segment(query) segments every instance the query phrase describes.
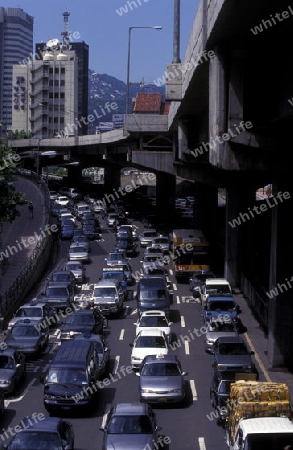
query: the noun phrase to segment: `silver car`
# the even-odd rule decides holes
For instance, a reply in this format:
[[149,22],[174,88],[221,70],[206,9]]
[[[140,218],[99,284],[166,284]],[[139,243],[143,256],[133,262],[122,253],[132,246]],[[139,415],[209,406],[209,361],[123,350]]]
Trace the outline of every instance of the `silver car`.
[[214,353],[214,345],[216,341],[219,337],[228,337],[239,336],[237,330],[235,323],[229,317],[226,321],[222,320],[221,321],[214,319],[207,323],[207,330],[205,336],[205,351],[209,353]]
[[72,244],[69,249],[69,251],[68,256],[70,261],[81,261],[88,262],[89,260],[89,253],[85,246],[81,244]]
[[149,355],[144,358],[140,369],[137,374],[140,378],[139,382],[140,400],[141,402],[152,403],[180,403],[184,401],[186,393],[184,376],[186,376],[188,372],[182,372],[181,366],[179,361],[175,355]]
[[145,247],[152,244],[152,242],[153,238],[158,236],[158,234],[156,230],[154,229],[149,229],[142,232],[139,237],[141,247]]
[[71,271],[73,274],[77,283],[83,283],[85,278],[85,268],[82,262],[80,261],[68,261],[65,266],[65,270],[67,271]]

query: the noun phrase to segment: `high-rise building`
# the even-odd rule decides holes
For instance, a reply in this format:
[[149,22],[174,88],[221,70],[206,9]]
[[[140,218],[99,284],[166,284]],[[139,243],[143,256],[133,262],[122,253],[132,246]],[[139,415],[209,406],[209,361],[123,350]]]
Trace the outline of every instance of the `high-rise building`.
[[[41,58],[30,61],[26,64],[13,66],[13,103],[12,130],[21,129],[32,132],[34,136],[41,138],[64,137],[71,135],[78,135],[82,125],[78,120],[78,60],[75,51],[62,44],[58,39],[51,39],[45,44],[45,48]],[[27,99],[26,103],[22,102],[22,98]]]
[[[68,28],[68,20],[70,13],[68,12],[63,12],[64,22],[64,31],[61,33],[62,37],[62,41],[63,45],[67,46],[71,50],[75,51],[77,57],[78,63],[78,109],[77,118],[81,125],[78,131],[78,135],[83,135],[87,134],[88,130],[87,125],[81,121],[82,117],[86,118],[88,115],[88,81],[89,59],[89,47],[84,41],[80,42],[75,42],[72,38],[71,33]],[[42,58],[43,53],[45,49],[46,43],[37,43],[35,47],[36,58]]]
[[[19,64],[22,60],[27,59],[33,50],[33,28],[34,18],[19,8],[0,7],[0,124],[0,135],[5,136],[12,125],[12,68],[14,64]],[[27,97],[22,96],[21,98],[26,101]]]

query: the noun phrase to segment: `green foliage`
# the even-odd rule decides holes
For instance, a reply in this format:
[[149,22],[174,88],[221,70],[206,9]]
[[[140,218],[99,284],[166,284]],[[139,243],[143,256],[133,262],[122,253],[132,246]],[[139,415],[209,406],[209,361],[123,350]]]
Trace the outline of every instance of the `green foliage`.
[[12,149],[8,148],[2,144],[0,144],[0,223],[7,222],[12,222],[20,214],[17,208],[18,205],[22,205],[28,203],[24,198],[23,193],[17,192],[13,183],[15,170],[20,159],[19,155],[16,154]]
[[27,132],[24,130],[16,130],[14,131],[9,131],[7,134],[8,139],[11,140],[28,139],[32,138],[33,134],[32,132]]

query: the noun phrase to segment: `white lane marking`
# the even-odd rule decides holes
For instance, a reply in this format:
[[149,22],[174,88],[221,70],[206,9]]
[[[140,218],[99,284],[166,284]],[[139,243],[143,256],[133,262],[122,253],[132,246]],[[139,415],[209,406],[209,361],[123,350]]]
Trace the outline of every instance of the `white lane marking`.
[[174,282],[173,285],[173,290],[178,290],[177,286]]
[[193,397],[193,401],[196,401],[198,398],[196,389],[195,385],[195,381],[194,380],[190,380],[190,386],[192,393]]
[[101,427],[104,427],[106,423],[107,415],[108,411],[109,412],[111,408],[111,403],[107,403],[106,405],[105,412],[103,416],[102,423],[101,422]]
[[187,340],[185,341],[184,342],[185,351],[186,355],[189,355],[190,353],[189,347],[189,343]]
[[181,316],[181,327],[185,327],[185,321],[184,316]]
[[51,350],[50,348],[49,354],[53,354],[55,352],[56,348],[60,346],[61,344],[61,342],[57,342],[53,344]]
[[57,336],[61,333],[60,329],[56,329],[53,334],[53,336]]
[[119,340],[123,340],[125,331],[125,329],[122,329],[119,337]]
[[181,297],[177,296],[176,297],[177,304],[180,304],[180,298]]
[[205,441],[203,437],[199,437],[198,440],[200,450],[206,450]]
[[169,269],[169,272],[172,277],[173,274],[173,270],[171,269]]
[[115,361],[113,373],[116,374],[118,370],[120,360],[120,356],[117,355],[115,358]]
[[38,378],[33,378],[27,386],[27,387],[24,391],[22,395],[14,399],[9,400],[5,400],[5,407],[7,408],[10,403],[15,402],[21,401],[27,393],[29,389],[36,380]]
[[124,315],[124,317],[127,317],[129,313],[130,307],[128,304],[125,308]]
[[134,309],[131,313],[130,315],[133,315],[137,313],[137,309]]

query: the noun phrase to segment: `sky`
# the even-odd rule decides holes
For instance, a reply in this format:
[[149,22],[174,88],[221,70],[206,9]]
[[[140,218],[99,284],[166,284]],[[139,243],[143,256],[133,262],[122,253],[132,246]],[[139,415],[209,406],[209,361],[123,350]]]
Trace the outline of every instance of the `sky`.
[[[149,83],[163,75],[167,64],[171,63],[173,58],[173,22],[174,4],[173,0],[39,0],[0,0],[0,6],[7,7],[18,7],[34,17],[34,44],[38,42],[45,42],[53,38],[61,39],[61,33],[64,29],[62,12],[66,11],[70,12],[69,23],[69,29],[76,38],[76,42],[85,41],[89,46],[89,68],[100,74],[106,73],[126,82],[127,69],[128,37],[129,27],[154,26],[162,26],[163,30],[145,29],[132,29],[131,34],[131,40],[130,51],[131,55],[130,82],[142,82]],[[181,0],[181,23],[180,56],[183,61],[184,56],[199,0]]]

